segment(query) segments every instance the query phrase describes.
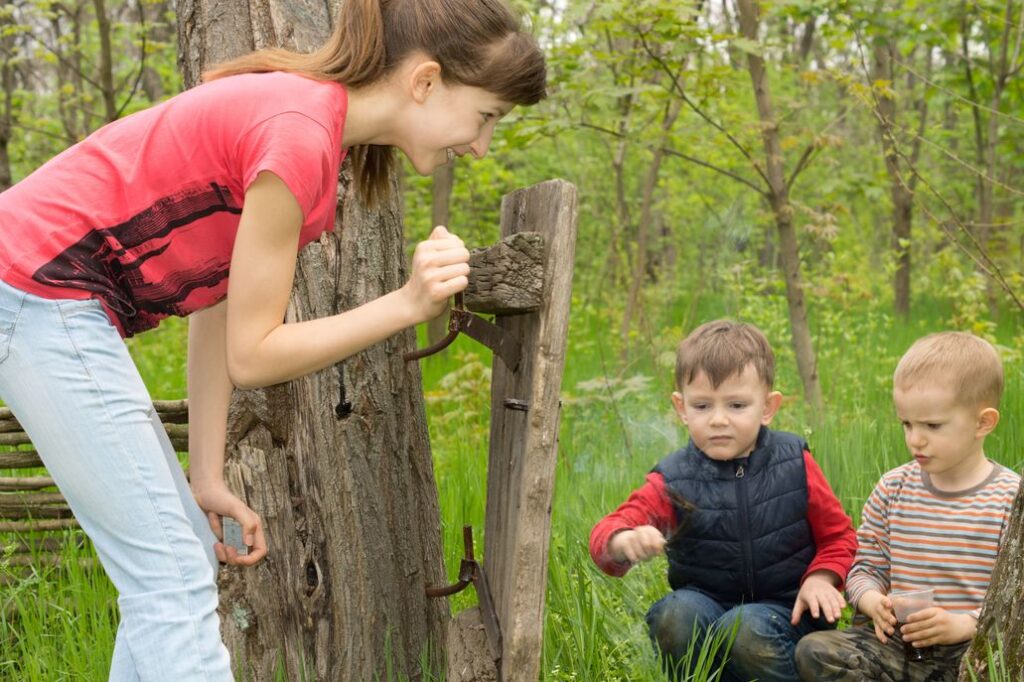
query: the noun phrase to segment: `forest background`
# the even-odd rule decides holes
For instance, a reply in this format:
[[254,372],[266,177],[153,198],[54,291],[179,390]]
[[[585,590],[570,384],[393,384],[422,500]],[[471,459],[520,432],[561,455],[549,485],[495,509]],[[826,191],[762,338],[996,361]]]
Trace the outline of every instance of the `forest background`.
[[[985,446],[991,458],[1021,470],[1024,264],[1024,11],[1021,0],[842,1],[519,0],[550,60],[550,97],[538,107],[514,112],[499,128],[488,157],[439,170],[432,178],[403,174],[408,244],[413,244],[441,221],[475,247],[496,241],[501,197],[509,191],[558,176],[579,189],[579,230],[553,521],[543,673],[545,680],[656,680],[657,664],[642,624],[645,611],[665,590],[664,559],[639,567],[621,581],[604,576],[589,562],[587,539],[592,524],[622,501],[656,461],[686,440],[668,402],[675,346],[697,324],[723,315],[755,323],[769,335],[779,360],[777,387],[788,397],[775,425],[804,435],[854,523],[877,476],[908,458],[890,400],[892,369],[913,338],[940,329],[970,330],[998,344],[1008,376],[1002,423]],[[96,128],[180,91],[174,6],[162,0],[1,0],[0,16],[0,188],[8,186]],[[104,679],[116,628],[116,593],[98,572],[39,566],[4,589],[0,614],[0,676],[7,680]],[[449,570],[459,563],[462,523],[483,527],[490,356],[479,347],[461,339],[447,353],[422,364]],[[184,398],[185,321],[173,320],[129,342],[154,398]]]

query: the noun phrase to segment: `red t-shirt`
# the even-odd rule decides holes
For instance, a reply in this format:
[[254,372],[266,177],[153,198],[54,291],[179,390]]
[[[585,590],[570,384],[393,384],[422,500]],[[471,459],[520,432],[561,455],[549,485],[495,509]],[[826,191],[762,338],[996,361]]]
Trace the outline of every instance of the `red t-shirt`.
[[300,248],[334,227],[347,93],[343,85],[282,72],[232,76],[203,84],[150,108],[109,124],[55,157],[0,196],[0,280],[44,298],[99,299],[122,335],[128,336],[156,326],[167,315],[185,315],[218,302],[226,295],[229,267],[245,192],[260,171],[270,171],[282,179],[296,198],[304,216],[299,243]]

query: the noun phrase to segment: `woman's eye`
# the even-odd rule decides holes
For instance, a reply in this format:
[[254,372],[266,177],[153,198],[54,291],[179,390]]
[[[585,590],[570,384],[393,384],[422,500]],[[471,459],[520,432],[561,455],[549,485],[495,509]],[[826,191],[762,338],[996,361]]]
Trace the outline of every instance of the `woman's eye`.
[[941,423],[927,423],[926,426],[929,430],[937,430],[941,427]]

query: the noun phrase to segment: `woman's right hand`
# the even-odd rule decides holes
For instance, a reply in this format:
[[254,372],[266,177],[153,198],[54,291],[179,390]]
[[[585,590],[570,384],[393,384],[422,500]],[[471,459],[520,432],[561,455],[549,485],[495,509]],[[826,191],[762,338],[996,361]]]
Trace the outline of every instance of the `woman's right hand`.
[[650,559],[664,552],[665,538],[661,531],[653,526],[645,525],[616,533],[609,542],[608,547],[609,552],[616,561],[627,561],[634,564]]
[[468,285],[469,263],[469,253],[460,238],[452,234],[443,226],[436,226],[428,239],[418,244],[413,255],[411,276],[402,289],[410,303],[417,323],[430,320],[443,313],[449,299]]
[[[206,513],[211,529],[219,541],[213,547],[219,561],[230,565],[251,566],[262,560],[267,555],[267,546],[261,519],[255,512],[222,483],[205,485],[193,483],[192,493],[199,507]],[[250,547],[247,555],[240,555],[234,547],[227,546],[223,542],[222,516],[233,518],[242,526],[243,542]]]

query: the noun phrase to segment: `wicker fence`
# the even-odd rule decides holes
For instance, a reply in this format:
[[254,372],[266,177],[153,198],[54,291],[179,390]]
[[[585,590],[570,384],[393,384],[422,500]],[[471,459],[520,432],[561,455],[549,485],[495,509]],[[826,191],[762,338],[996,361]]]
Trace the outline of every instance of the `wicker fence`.
[[[70,539],[79,543],[83,540],[61,532],[66,529],[79,527],[65,500],[43,468],[42,463],[29,438],[7,407],[0,407],[0,473],[0,495],[0,556],[8,555],[7,562],[15,566],[57,562],[64,542]],[[175,449],[180,452],[187,452],[187,400],[172,401],[155,401],[154,405]]]

